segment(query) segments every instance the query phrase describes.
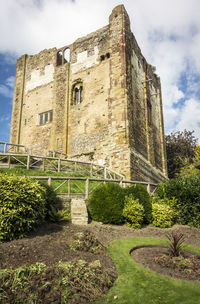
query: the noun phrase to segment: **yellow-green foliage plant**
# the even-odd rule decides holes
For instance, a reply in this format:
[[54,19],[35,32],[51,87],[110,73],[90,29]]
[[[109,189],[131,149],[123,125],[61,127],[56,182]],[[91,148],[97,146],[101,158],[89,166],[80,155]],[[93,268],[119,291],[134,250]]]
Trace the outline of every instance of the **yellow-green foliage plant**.
[[179,172],[178,176],[183,177],[187,177],[196,176],[200,175],[200,168],[199,170],[200,162],[200,146],[198,145],[196,145],[193,150],[194,152],[194,157],[192,158],[192,162],[187,159],[188,158],[182,159],[182,167],[180,169],[180,174]]
[[0,174],[0,241],[6,241],[14,239],[22,238],[39,223],[44,220],[46,211],[45,204],[45,198],[46,192],[45,188],[36,181],[32,179],[25,177],[20,178],[16,176],[11,176]]
[[125,197],[125,203],[122,215],[124,216],[126,225],[133,228],[140,228],[144,218],[144,207],[139,203],[139,199],[134,199],[132,194],[129,194],[131,195]]
[[166,228],[170,227],[173,225],[174,221],[174,211],[169,205],[157,203],[153,203],[152,206],[152,215],[153,219],[152,224],[157,227]]

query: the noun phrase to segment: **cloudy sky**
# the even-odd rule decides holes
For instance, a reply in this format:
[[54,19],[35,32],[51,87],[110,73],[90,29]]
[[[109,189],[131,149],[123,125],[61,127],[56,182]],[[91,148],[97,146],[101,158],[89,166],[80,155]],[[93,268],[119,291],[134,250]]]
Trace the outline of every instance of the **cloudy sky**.
[[46,48],[59,47],[72,43],[76,39],[98,29],[107,24],[109,16],[113,8],[119,4],[124,4],[130,17],[132,30],[144,55],[149,63],[157,67],[157,74],[161,76],[164,111],[165,134],[179,130],[195,130],[195,136],[200,138],[200,19],[199,15],[200,9],[200,0],[194,0],[87,0],[0,0],[0,141],[8,141],[12,106],[12,99],[14,83],[16,58],[24,54],[34,54]]

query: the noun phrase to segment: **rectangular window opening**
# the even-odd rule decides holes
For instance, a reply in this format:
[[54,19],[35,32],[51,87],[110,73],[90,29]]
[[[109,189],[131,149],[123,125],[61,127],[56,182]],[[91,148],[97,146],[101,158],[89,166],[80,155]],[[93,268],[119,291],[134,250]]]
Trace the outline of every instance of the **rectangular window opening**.
[[53,110],[42,113],[39,114],[39,125],[43,125],[49,123],[51,123],[53,120],[53,111],[51,111]]

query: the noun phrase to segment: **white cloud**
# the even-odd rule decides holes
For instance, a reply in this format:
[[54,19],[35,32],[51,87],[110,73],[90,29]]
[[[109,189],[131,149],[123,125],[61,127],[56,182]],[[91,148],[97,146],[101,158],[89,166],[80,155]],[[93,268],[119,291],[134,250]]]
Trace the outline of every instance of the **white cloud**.
[[15,80],[15,77],[14,76],[10,76],[5,80],[5,84],[0,84],[0,95],[2,95],[7,98],[12,98],[13,96],[13,92]]
[[195,136],[199,138],[200,140],[200,101],[192,98],[193,99],[190,99],[186,100],[183,106],[180,110],[180,117],[179,121],[176,126],[176,129],[179,130],[183,130],[185,129],[190,130],[194,130],[195,132]]
[[[7,122],[10,120],[10,116],[8,115],[4,115],[0,117],[0,123],[4,122],[2,123]],[[9,123],[8,122],[8,124],[9,124]]]
[[[161,78],[165,119],[165,128],[167,132],[179,128],[194,128],[198,133],[198,126],[199,122],[198,118],[194,119],[192,125],[187,118],[187,114],[189,118],[191,109],[195,107],[196,113],[200,104],[200,92],[199,88],[200,80],[200,62],[199,58],[200,50],[200,20],[199,16],[200,6],[200,0],[136,0],[132,1],[128,0],[100,0],[78,0],[74,1],[68,0],[7,0],[0,3],[0,52],[7,53],[7,56],[20,55],[27,53],[33,54],[45,48],[60,47],[71,43],[78,38],[91,32],[107,24],[109,15],[114,7],[119,4],[124,3],[130,17],[132,30],[144,55],[149,62],[157,67],[158,74]],[[9,95],[11,86],[13,79],[0,86],[0,94]],[[182,78],[185,82],[183,87],[182,83]]]
[[6,85],[11,88],[13,89],[15,84],[15,77],[13,76],[11,76],[7,78],[6,81]]
[[0,94],[7,98],[11,98],[13,94],[12,89],[11,91],[9,87],[8,89],[8,87],[4,85],[0,85]]

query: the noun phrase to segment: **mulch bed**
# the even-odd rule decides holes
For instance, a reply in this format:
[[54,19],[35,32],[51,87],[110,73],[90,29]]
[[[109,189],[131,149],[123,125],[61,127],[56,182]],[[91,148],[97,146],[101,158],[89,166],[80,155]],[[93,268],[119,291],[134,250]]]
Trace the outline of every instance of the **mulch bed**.
[[45,224],[36,231],[30,234],[28,237],[21,239],[3,243],[0,244],[0,268],[15,268],[26,265],[26,266],[37,262],[41,262],[46,264],[47,266],[51,266],[61,261],[71,261],[75,260],[82,259],[90,263],[95,260],[100,260],[101,264],[111,272],[115,272],[115,266],[104,247],[101,254],[95,254],[91,252],[87,251],[77,251],[71,250],[69,244],[75,240],[78,232],[84,231],[88,231],[86,226],[77,226],[67,223],[64,225],[49,223]]
[[145,267],[155,272],[168,276],[180,279],[191,280],[196,281],[200,281],[200,256],[186,251],[182,251],[180,257],[172,258],[169,254],[169,250],[167,247],[153,246],[142,246],[144,247],[133,249],[131,255],[134,260],[135,261]]

